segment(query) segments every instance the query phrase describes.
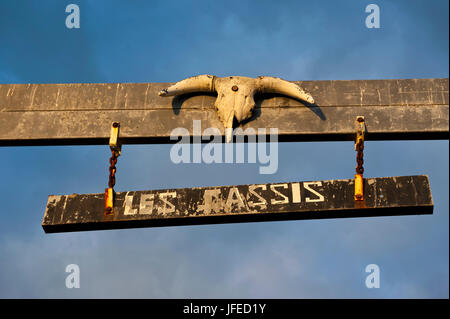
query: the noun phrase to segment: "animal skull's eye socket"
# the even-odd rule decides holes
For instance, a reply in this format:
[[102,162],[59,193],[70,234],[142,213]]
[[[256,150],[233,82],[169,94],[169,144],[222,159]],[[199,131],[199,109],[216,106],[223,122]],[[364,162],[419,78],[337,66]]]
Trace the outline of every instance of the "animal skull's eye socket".
[[234,87],[233,85],[231,89],[234,91],[238,91],[238,86],[234,85]]

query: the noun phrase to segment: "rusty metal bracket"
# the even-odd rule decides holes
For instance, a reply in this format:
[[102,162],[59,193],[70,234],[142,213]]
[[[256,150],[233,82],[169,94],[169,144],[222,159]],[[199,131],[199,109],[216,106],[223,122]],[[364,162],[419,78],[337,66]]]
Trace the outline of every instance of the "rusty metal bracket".
[[356,131],[355,150],[357,153],[357,164],[355,178],[355,190],[354,197],[355,201],[364,201],[363,178],[363,174],[364,170],[363,165],[364,162],[363,157],[364,144],[365,130],[365,121],[364,116],[357,116],[356,121]]
[[109,145],[112,151],[118,151],[120,156],[121,152],[121,144],[119,140],[119,135],[120,123],[118,122],[113,122],[111,126],[110,137],[109,141]]
[[113,188],[115,184],[115,177],[116,169],[115,164],[117,163],[117,159],[121,154],[121,144],[119,139],[119,135],[120,123],[118,122],[113,122],[111,126],[109,144],[112,154],[112,155],[109,161],[110,162],[109,173],[109,180],[108,185],[109,187],[105,189],[105,215],[112,215],[114,212],[114,195],[115,193]]
[[114,211],[114,190],[111,186],[110,188],[105,188],[105,215],[112,215]]

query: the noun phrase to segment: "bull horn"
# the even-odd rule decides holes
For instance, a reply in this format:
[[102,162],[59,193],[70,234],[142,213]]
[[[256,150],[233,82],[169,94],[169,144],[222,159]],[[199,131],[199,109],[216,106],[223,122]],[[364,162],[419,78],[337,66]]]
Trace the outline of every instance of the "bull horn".
[[259,91],[267,93],[277,93],[289,96],[295,98],[303,100],[311,104],[315,103],[313,98],[310,93],[309,93],[296,84],[279,78],[259,76],[257,80],[258,81]]
[[160,96],[171,96],[184,94],[196,92],[215,92],[214,86],[214,82],[215,76],[209,75],[197,75],[199,76],[190,77],[178,82],[166,89],[161,90],[158,94]]

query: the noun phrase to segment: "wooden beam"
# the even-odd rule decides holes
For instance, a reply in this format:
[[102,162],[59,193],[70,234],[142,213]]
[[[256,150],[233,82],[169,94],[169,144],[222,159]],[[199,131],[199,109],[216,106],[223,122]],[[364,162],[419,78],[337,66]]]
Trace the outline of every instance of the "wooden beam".
[[[187,128],[192,136],[193,120],[202,120],[202,130],[215,126],[223,133],[223,127],[213,106],[216,97],[212,94],[187,95],[173,98],[159,97],[156,93],[172,83],[105,83],[97,84],[0,84],[0,145],[57,145],[108,144],[111,121],[121,122],[121,139],[124,144],[139,143],[176,143],[169,138],[173,129],[180,127]],[[305,105],[301,102],[284,96],[264,95],[257,97],[253,118],[242,124],[241,128],[278,128],[279,141],[322,141],[353,140],[355,132],[354,122],[357,115],[365,116],[368,140],[431,139],[448,139],[449,125],[448,79],[407,79],[403,80],[368,80],[314,81],[294,82],[309,90],[316,101],[316,105]]]
[[354,201],[354,180],[337,180],[313,182],[297,182],[270,184],[209,187],[144,191],[121,192],[116,194],[113,215],[105,216],[104,209],[104,194],[66,195],[50,195],[42,224],[45,233],[163,226],[192,225],[243,222],[310,219],[428,214],[433,213],[433,203],[428,176],[403,176],[401,177],[368,178],[364,179],[364,201]]

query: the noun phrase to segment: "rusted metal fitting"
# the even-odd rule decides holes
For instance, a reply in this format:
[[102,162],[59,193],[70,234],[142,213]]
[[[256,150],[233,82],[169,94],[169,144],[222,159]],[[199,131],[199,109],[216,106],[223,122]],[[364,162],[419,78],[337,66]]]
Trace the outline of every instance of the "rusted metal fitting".
[[114,212],[113,204],[114,202],[114,191],[112,187],[105,189],[105,215],[112,215]]
[[109,141],[109,145],[112,151],[117,151],[119,156],[121,153],[121,145],[119,141],[119,135],[120,123],[118,122],[113,122],[111,126],[110,137]]
[[364,196],[363,189],[363,175],[361,174],[355,174],[355,190],[354,197],[355,201],[362,201]]

